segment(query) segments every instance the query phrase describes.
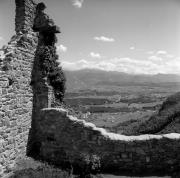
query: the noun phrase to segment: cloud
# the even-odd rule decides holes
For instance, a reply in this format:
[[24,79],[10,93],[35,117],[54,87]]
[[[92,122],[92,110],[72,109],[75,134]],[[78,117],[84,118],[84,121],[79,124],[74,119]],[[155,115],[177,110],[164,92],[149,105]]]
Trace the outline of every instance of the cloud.
[[83,59],[80,60],[75,62],[65,61],[61,61],[61,66],[62,64],[63,68],[70,70],[77,70],[85,68],[87,68],[87,67],[89,63],[89,62]]
[[98,69],[108,71],[116,71],[129,73],[134,74],[156,74],[160,73],[169,74],[167,73],[174,74],[180,74],[180,58],[166,59],[168,58],[161,58],[157,56],[152,56],[145,60],[141,60],[129,58],[114,58],[106,60],[95,60],[97,61],[83,60],[85,59],[73,62],[63,61],[62,60],[62,65],[65,69],[72,70],[77,70],[87,68],[94,69]]
[[[175,58],[175,56],[171,54],[170,55],[167,51],[161,50],[160,50],[156,52],[152,51],[148,51],[147,54],[153,55],[157,57],[157,58],[162,57],[167,59],[168,58]],[[152,57],[151,55],[150,58]]]
[[147,58],[149,59],[149,60],[154,63],[162,63],[163,62],[163,58],[162,58],[158,56],[151,56]]
[[135,50],[135,47],[131,46],[133,47],[130,47],[130,50]]
[[64,52],[68,51],[67,50],[67,47],[61,44],[62,45],[57,46],[57,51]]
[[94,40],[106,42],[113,42],[116,41],[112,38],[107,37],[103,36],[99,36],[101,37],[94,37]]
[[81,8],[84,1],[85,0],[72,0],[73,5],[77,8]]
[[167,54],[167,51],[159,50],[161,51],[157,51],[157,54],[162,55],[160,54],[165,55]]
[[103,57],[98,53],[91,52],[90,55],[92,58],[99,58],[99,59]]
[[0,37],[0,41],[3,41],[4,39],[1,35]]
[[107,61],[104,60],[100,61],[92,61],[82,60],[74,62],[70,62],[64,61],[61,63],[64,68],[70,70],[77,70],[87,68],[94,69],[98,69],[108,71],[116,71],[130,73],[148,73],[148,72],[147,68],[149,67],[149,63],[146,62],[145,65],[143,62],[128,58],[112,58],[114,59],[110,59]]

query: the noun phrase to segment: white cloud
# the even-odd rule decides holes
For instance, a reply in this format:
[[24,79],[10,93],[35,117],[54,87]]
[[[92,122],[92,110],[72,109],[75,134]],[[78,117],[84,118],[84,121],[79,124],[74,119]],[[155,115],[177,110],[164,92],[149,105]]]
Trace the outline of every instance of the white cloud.
[[99,36],[101,37],[94,37],[94,40],[106,42],[113,42],[116,41],[112,38],[107,37],[103,36]]
[[64,68],[70,70],[77,70],[85,68],[87,68],[87,67],[89,64],[89,62],[83,59],[80,60],[75,62],[63,61],[62,60],[61,64],[63,67]]
[[170,54],[166,51],[162,50],[160,50],[156,52],[152,51],[148,51],[147,54],[154,55],[149,57],[150,58],[154,56],[157,58],[161,58],[162,57],[166,59],[172,58],[176,58],[175,57],[174,55]]
[[61,44],[62,45],[57,46],[57,51],[64,52],[68,51],[67,50],[67,47]]
[[81,8],[84,1],[85,0],[72,0],[73,5],[78,8]]
[[161,55],[159,54],[166,55],[167,53],[167,51],[159,50],[161,51],[157,51],[157,54]]
[[85,60],[81,60],[73,62],[63,61],[62,64],[65,69],[73,70],[77,70],[85,68],[98,69],[99,69],[107,71],[116,71],[129,73],[134,74],[152,74],[163,73],[180,74],[180,59],[178,58],[169,59],[157,57],[158,56],[150,56],[148,59],[144,60],[140,60],[129,58],[114,58],[106,60],[99,60],[95,61]]
[[135,50],[135,47],[133,46],[129,48],[131,49],[129,50]]
[[99,58],[99,59],[103,57],[98,53],[91,52],[90,55],[92,58]]
[[159,63],[163,62],[163,58],[156,56],[151,56],[147,58],[154,63]]
[[4,39],[1,35],[0,37],[0,41],[3,41]]

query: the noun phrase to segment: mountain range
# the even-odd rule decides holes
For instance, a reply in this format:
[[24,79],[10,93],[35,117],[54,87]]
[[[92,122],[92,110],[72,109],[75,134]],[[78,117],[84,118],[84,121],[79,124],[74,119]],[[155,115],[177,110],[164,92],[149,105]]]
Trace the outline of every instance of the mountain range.
[[67,90],[74,89],[87,89],[91,87],[99,85],[104,86],[102,85],[115,86],[152,86],[159,87],[157,86],[163,87],[164,85],[164,87],[172,85],[180,85],[180,75],[172,74],[158,74],[154,75],[138,74],[134,75],[121,72],[110,71],[106,71],[93,69],[81,69],[83,70],[70,71],[66,70],[64,71],[66,76],[67,81],[66,86],[67,86]]

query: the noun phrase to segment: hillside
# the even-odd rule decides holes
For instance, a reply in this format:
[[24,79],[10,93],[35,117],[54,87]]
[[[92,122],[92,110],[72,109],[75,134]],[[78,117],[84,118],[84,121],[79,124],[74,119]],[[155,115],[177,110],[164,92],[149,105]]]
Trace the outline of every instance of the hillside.
[[144,122],[139,125],[137,125],[133,128],[132,128],[123,133],[128,135],[135,134],[133,135],[145,134],[157,134],[176,133],[180,133],[180,92],[177,93],[167,98],[165,102],[164,101],[158,112],[152,116],[148,120]]
[[65,71],[66,76],[67,80],[67,91],[71,91],[73,89],[86,89],[91,88],[95,86],[100,86],[107,85],[112,86],[110,85],[121,86],[156,86],[154,87],[162,86],[164,87],[169,86],[176,85],[180,86],[180,77],[179,75],[169,74],[146,75],[133,75],[125,73],[119,72],[110,71],[106,71],[90,69],[82,69],[84,70],[72,71]]

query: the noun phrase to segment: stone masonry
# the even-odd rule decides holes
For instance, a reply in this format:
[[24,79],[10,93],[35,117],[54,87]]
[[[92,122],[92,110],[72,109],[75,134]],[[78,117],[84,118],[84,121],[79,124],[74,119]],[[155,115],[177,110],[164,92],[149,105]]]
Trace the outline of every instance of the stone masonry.
[[57,41],[55,34],[60,32],[59,29],[44,11],[46,7],[44,3],[36,3],[35,0],[15,0],[16,7],[15,28],[16,34],[11,39],[7,46],[5,46],[1,49],[0,70],[0,134],[0,174],[7,173],[11,171],[15,164],[18,157],[22,157],[26,154],[32,156],[36,155],[36,145],[33,144],[37,133],[36,126],[36,120],[39,116],[41,109],[49,107],[56,102],[62,101],[63,96],[65,89],[63,88],[65,79],[62,71],[57,61],[58,57],[56,54],[56,49],[55,44]]
[[[51,107],[53,103],[57,98],[61,101],[64,93],[63,85],[65,80],[61,80],[62,73],[58,72],[58,65],[55,61],[57,58],[55,47],[56,38],[55,33],[59,32],[58,28],[48,16],[43,11],[46,6],[42,3],[37,5],[34,0],[15,0],[16,6],[16,28],[15,26],[16,33],[11,39],[7,46],[3,46],[0,62],[0,177],[5,174],[11,172],[16,162],[17,158],[27,154],[37,159],[43,160],[59,167],[72,170],[76,173],[95,173],[102,172],[117,173],[128,172],[133,174],[145,172],[150,173],[157,172],[170,173],[180,168],[180,157],[179,153],[180,147],[180,134],[154,135],[126,136],[107,132],[101,128],[97,128],[94,124],[83,121],[69,115],[66,110]],[[47,64],[43,62],[49,62],[54,66],[56,70]],[[43,64],[43,68],[39,67]],[[44,17],[39,19],[40,16]]]
[[116,174],[123,174],[138,175],[143,174],[145,175],[170,174],[180,169],[180,157],[179,153],[180,147],[180,134],[170,133],[172,134],[157,135],[126,136],[107,132],[107,131],[101,128],[97,128],[94,124],[85,122],[84,120],[80,120],[73,116],[68,115],[68,110],[52,108],[48,108],[41,111],[41,116],[37,122],[37,126],[39,131],[39,137],[37,138],[40,144],[39,152],[39,156],[43,159],[57,166],[62,167],[69,168],[73,167],[75,173],[79,173],[83,172],[88,173],[96,173],[100,172]]
[[4,57],[0,61],[0,174],[6,173],[10,172],[14,165],[18,156],[23,156],[26,152],[26,147],[29,133],[29,129],[31,126],[32,109],[33,95],[32,89],[30,85],[32,68],[36,49],[38,41],[37,34],[33,32],[32,28],[35,14],[35,8],[36,6],[33,0],[16,0],[16,16],[15,20],[16,24],[15,31],[16,29],[16,34],[12,37],[8,45],[4,46],[2,50]]
[[49,17],[44,11],[46,7],[44,3],[38,3],[36,9],[36,15],[34,19],[33,30],[38,32],[38,43],[35,55],[33,68],[32,73],[31,84],[33,91],[33,106],[32,121],[28,145],[28,150],[27,154],[30,156],[36,157],[37,147],[36,142],[35,142],[38,132],[36,128],[36,120],[38,120],[41,109],[52,106],[56,102],[61,103],[64,93],[64,86],[65,78],[62,70],[59,64],[58,60],[58,56],[56,53],[56,48],[55,44],[57,41],[56,33],[60,33],[59,27],[55,25],[54,21],[51,19]]

